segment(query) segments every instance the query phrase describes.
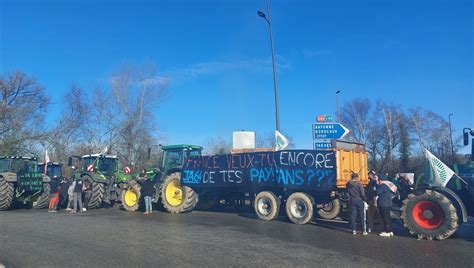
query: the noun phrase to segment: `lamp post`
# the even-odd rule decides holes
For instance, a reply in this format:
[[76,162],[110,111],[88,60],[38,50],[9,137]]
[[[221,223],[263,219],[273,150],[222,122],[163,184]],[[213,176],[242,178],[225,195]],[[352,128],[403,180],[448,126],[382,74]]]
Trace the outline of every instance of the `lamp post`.
[[280,131],[279,109],[278,104],[278,92],[276,74],[275,54],[274,49],[273,38],[271,20],[270,10],[269,6],[269,2],[270,1],[266,0],[266,5],[267,9],[268,17],[262,11],[258,11],[258,16],[264,19],[268,23],[270,36],[271,50],[272,56],[273,72],[274,90],[275,100],[276,122],[276,130]]
[[449,126],[450,135],[451,151],[452,163],[454,166],[455,160],[454,153],[453,142],[452,133],[451,120],[451,116],[453,116],[453,115],[451,112],[448,116]]
[[341,123],[340,119],[339,108],[339,95],[341,92],[341,90],[337,90],[339,91],[336,91],[336,107],[337,117],[338,123]]

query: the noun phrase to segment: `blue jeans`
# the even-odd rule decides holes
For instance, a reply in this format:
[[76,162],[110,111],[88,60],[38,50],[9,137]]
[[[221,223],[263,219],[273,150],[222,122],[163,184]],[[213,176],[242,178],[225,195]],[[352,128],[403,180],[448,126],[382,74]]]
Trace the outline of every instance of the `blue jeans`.
[[356,222],[357,214],[359,214],[361,224],[364,232],[366,231],[365,213],[364,202],[361,200],[350,201],[351,219],[351,227],[353,231],[356,231]]
[[152,197],[150,196],[146,196],[144,197],[145,205],[146,212],[152,212]]

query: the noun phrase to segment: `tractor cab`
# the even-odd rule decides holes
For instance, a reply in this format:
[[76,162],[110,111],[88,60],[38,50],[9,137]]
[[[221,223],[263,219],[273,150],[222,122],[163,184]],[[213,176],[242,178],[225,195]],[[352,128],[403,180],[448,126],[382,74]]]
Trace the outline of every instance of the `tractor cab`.
[[0,173],[2,173],[6,172],[18,174],[29,173],[36,173],[37,163],[37,159],[34,157],[8,156],[10,157],[0,157]]
[[202,147],[194,145],[180,144],[182,145],[174,145],[162,146],[163,154],[161,169],[165,174],[172,170],[178,170],[182,169],[186,159],[189,157],[196,157],[201,156]]
[[[46,168],[46,175],[51,178],[62,178],[62,165],[61,163],[53,162],[48,162]],[[39,173],[44,173],[45,169],[45,164],[43,163],[38,163],[38,167],[37,169]]]
[[92,154],[90,155],[86,155],[82,156],[82,165],[81,169],[85,172],[98,172],[106,176],[113,176],[118,171],[119,165],[119,161],[116,155],[106,155]]

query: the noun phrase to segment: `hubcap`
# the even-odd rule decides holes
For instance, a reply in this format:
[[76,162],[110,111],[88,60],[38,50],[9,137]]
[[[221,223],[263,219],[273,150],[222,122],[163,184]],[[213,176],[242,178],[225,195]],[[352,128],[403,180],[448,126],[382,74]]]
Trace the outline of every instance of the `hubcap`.
[[176,180],[171,181],[166,187],[165,193],[166,195],[166,199],[169,204],[173,206],[178,206],[182,203],[183,197],[183,192],[180,183]]
[[138,198],[137,194],[132,191],[130,189],[125,192],[125,196],[124,200],[126,205],[130,207],[135,205],[137,203],[138,199]]
[[266,198],[267,197],[263,197],[258,200],[257,206],[259,213],[266,216],[270,214],[272,210],[272,205],[270,199]]
[[304,218],[307,214],[308,209],[306,204],[303,200],[299,199],[291,202],[290,206],[290,210],[293,216],[297,218]]
[[428,229],[434,229],[440,226],[443,222],[445,217],[443,211],[439,205],[434,202],[430,201],[420,201],[413,206],[412,215],[413,218],[416,223],[423,228]]

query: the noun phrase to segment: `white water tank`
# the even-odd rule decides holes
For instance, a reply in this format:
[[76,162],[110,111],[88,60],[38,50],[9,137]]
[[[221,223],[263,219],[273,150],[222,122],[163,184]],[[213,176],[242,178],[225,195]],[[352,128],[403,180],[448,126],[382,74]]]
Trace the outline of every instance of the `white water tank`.
[[251,131],[234,131],[233,134],[233,149],[255,149],[255,132]]

